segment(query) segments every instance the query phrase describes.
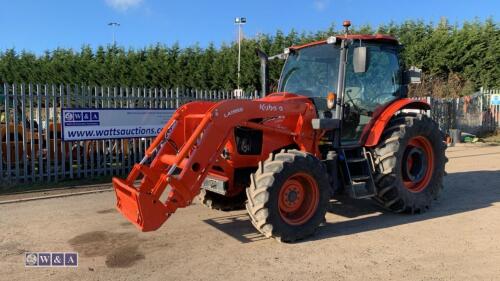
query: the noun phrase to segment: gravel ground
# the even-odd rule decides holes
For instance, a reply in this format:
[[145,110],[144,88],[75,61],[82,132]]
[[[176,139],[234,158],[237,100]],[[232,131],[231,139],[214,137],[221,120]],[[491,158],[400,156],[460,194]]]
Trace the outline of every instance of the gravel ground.
[[[447,177],[442,195],[429,212],[419,215],[397,215],[383,212],[369,200],[332,202],[326,224],[319,229],[316,236],[296,244],[283,244],[263,237],[253,228],[244,211],[224,212],[211,211],[199,205],[179,210],[160,230],[150,233],[140,233],[114,210],[114,194],[109,192],[0,205],[0,280],[281,280],[500,280],[500,169],[500,146],[462,146],[448,149]],[[80,265],[76,268],[24,268],[24,253],[30,251],[78,251]]]

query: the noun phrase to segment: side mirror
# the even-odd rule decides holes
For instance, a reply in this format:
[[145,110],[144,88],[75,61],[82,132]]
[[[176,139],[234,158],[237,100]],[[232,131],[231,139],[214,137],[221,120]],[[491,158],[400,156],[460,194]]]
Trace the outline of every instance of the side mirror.
[[355,49],[354,47],[353,60],[354,72],[357,73],[363,73],[367,71],[368,51],[367,47],[356,47]]
[[420,84],[421,82],[422,70],[414,66],[412,66],[412,67],[404,72],[404,84]]

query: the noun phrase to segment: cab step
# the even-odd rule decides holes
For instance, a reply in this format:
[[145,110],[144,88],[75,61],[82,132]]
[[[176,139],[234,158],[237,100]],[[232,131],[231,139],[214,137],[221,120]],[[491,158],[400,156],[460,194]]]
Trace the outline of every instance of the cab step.
[[370,180],[371,176],[367,175],[357,175],[355,176],[351,176],[352,183],[353,182],[365,182],[369,180]]
[[347,189],[348,193],[352,198],[359,199],[370,198],[376,196],[376,188],[372,174],[374,170],[371,159],[371,155],[362,147],[344,147],[341,151],[344,164],[344,180],[348,188]]

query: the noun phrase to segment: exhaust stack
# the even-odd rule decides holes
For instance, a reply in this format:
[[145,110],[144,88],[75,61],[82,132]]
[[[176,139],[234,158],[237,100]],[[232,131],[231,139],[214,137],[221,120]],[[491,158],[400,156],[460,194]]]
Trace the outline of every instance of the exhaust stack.
[[260,96],[261,98],[266,96],[269,92],[268,73],[269,73],[268,68],[268,55],[263,51],[259,49],[256,49],[256,52],[260,60],[260,69],[261,91]]

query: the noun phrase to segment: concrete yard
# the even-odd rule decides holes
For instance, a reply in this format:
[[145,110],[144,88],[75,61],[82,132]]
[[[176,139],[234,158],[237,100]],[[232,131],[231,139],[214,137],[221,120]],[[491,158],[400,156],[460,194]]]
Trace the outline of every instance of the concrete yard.
[[[0,280],[313,280],[500,280],[500,146],[478,146],[450,147],[447,152],[449,159],[445,181],[445,189],[430,211],[419,215],[399,215],[383,212],[369,200],[332,202],[326,221],[314,237],[294,244],[284,244],[261,236],[253,227],[244,211],[224,212],[213,211],[197,204],[177,212],[158,232],[140,233],[114,209],[114,193],[108,192],[0,205]],[[24,268],[24,253],[29,251],[79,252],[79,264],[78,268]]]

